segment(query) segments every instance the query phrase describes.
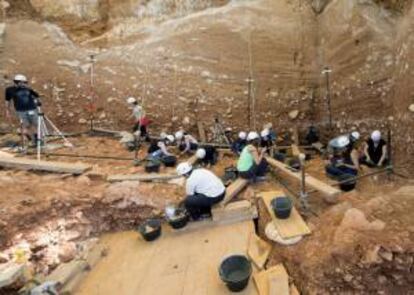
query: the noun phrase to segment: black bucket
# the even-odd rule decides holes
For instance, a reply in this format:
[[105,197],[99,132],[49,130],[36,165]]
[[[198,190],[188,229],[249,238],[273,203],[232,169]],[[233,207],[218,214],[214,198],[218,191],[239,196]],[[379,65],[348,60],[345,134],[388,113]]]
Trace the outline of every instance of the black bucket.
[[161,234],[161,221],[157,219],[149,219],[139,225],[138,230],[144,239],[144,240],[149,241],[153,241],[157,239]]
[[286,219],[290,216],[292,208],[292,202],[289,197],[285,196],[287,197],[277,197],[272,200],[271,203],[275,216],[280,219]]
[[352,190],[355,188],[356,184],[355,176],[354,176],[350,174],[343,174],[345,175],[340,175],[338,178],[339,183],[340,181],[340,189],[343,191],[347,192]]
[[176,165],[177,159],[175,156],[167,156],[162,159],[163,164],[167,167],[174,167]]
[[183,209],[176,209],[175,216],[176,217],[171,218],[167,218],[168,222],[173,229],[180,229],[186,226],[189,221],[189,216],[185,210]]
[[160,169],[160,163],[156,161],[150,161],[146,164],[145,169],[145,171],[148,173],[158,173]]
[[233,255],[224,259],[221,264],[219,268],[219,275],[222,280],[227,286],[230,291],[235,292],[239,292],[243,290],[247,287],[252,271],[251,263],[246,256],[240,255]]
[[276,151],[275,153],[274,151],[273,158],[281,162],[284,162],[286,158],[286,154],[284,153],[283,153]]
[[300,170],[301,167],[300,160],[296,158],[293,158],[288,161],[288,165],[292,168],[298,170]]

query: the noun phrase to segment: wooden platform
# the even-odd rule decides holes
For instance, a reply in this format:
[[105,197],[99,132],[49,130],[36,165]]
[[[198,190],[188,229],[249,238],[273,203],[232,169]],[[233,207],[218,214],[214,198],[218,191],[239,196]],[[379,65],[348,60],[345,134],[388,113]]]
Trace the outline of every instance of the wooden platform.
[[263,240],[254,233],[252,233],[249,239],[248,250],[248,255],[250,258],[254,263],[259,270],[263,269],[264,266],[272,249],[272,247],[270,244]]
[[[211,228],[199,229],[195,231],[174,231],[168,227],[163,227],[163,235],[157,240],[150,243],[146,242],[135,232],[116,233],[103,237],[103,241],[109,249],[108,255],[99,262],[94,269],[86,278],[76,294],[83,295],[112,295],[116,294],[129,295],[160,295],[164,294],[175,295],[212,295],[231,294],[221,281],[218,274],[218,268],[223,258],[229,255],[237,253],[246,254],[249,235],[254,231],[253,222],[247,221],[224,226],[219,226]],[[252,278],[247,289],[237,294],[246,295],[258,295]]]
[[289,278],[288,274],[286,270],[282,264],[279,264],[273,267],[272,267],[267,270],[254,274],[254,280],[258,290],[259,295],[288,295],[292,294],[290,290],[289,283]]
[[159,181],[167,181],[173,179],[177,179],[182,177],[176,174],[168,174],[152,173],[148,173],[146,174],[128,174],[122,175],[124,174],[114,175],[109,175],[107,179],[110,182],[132,181],[140,181],[144,182]]
[[257,217],[258,213],[257,212],[257,208],[250,203],[250,202],[246,200],[241,201],[233,202],[225,206],[216,206],[212,208],[212,217],[213,221],[217,221],[218,222],[223,221],[223,222],[235,220],[250,220]]
[[91,168],[90,165],[71,163],[67,163],[47,161],[39,161],[34,159],[20,158],[0,157],[0,167],[22,170],[33,170],[60,173],[81,174],[85,172]]
[[[336,201],[337,197],[342,193],[342,191],[325,183],[306,173],[305,182],[306,180],[306,186],[310,187],[321,192],[325,196],[327,201],[332,202]],[[301,176],[301,172],[296,172],[289,169],[285,164],[270,157],[266,157],[267,162],[273,167],[277,169],[283,173],[301,182],[302,177]]]
[[228,203],[248,185],[249,181],[244,179],[238,178],[226,189],[226,194],[224,199],[220,204],[223,206],[227,204]]
[[295,208],[293,208],[290,217],[287,219],[280,219],[276,217],[274,213],[270,203],[272,199],[278,196],[282,196],[285,194],[281,191],[272,191],[270,192],[263,192],[259,195],[262,199],[273,221],[278,232],[283,239],[293,238],[294,237],[306,235],[311,233],[311,232],[307,225],[298,212]]

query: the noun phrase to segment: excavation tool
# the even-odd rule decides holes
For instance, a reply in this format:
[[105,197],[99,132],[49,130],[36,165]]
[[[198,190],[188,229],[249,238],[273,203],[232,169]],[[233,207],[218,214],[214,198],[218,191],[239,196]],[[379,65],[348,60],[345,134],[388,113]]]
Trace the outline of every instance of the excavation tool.
[[[73,145],[56,126],[49,118],[45,115],[40,106],[38,106],[38,112],[37,141],[37,159],[40,160],[40,159],[42,148],[46,146],[47,142],[47,137],[56,136],[60,137],[64,142],[64,146],[69,147],[73,147]],[[48,128],[48,125],[53,129],[55,133],[51,133]]]
[[332,71],[327,65],[322,72],[323,75],[325,75],[326,81],[326,98],[328,107],[329,123],[329,130],[331,136],[333,130],[332,121],[332,114],[331,103],[330,84],[330,77],[329,75]]

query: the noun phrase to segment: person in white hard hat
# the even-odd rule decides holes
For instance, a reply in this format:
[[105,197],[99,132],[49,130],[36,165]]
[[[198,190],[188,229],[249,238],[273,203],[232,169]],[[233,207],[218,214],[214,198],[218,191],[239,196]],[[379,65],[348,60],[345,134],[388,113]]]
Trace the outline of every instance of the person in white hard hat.
[[175,133],[175,137],[177,146],[181,152],[181,154],[185,154],[187,153],[191,154],[195,152],[197,150],[198,146],[198,142],[194,137],[183,130],[180,130]]
[[[147,159],[153,161],[159,161],[164,162],[166,161],[175,163],[176,161],[176,157],[168,150],[168,146],[172,145],[174,142],[174,136],[170,135],[165,135],[165,137],[161,136],[160,140],[153,139],[150,141],[150,145],[148,149],[148,154]],[[175,164],[171,165],[174,166]]]
[[14,85],[6,88],[5,94],[6,104],[6,114],[7,118],[11,119],[11,101],[13,101],[14,108],[19,119],[22,128],[22,132],[27,138],[33,142],[33,145],[36,145],[37,141],[38,114],[38,108],[41,104],[39,98],[39,94],[29,87],[27,78],[23,75],[19,74],[13,78]]
[[265,146],[269,152],[273,145],[273,142],[271,138],[270,130],[266,128],[261,131],[261,137],[260,146],[264,148]]
[[218,153],[216,148],[212,146],[205,145],[200,148],[198,148],[195,155],[197,159],[198,164],[199,163],[203,166],[210,167],[216,164],[217,162],[218,157]]
[[237,165],[238,174],[242,178],[251,180],[256,181],[258,177],[263,177],[267,171],[267,163],[264,157],[267,150],[266,148],[259,149],[260,141],[260,135],[256,132],[250,132],[247,136],[247,144],[242,151],[238,160]]
[[360,137],[358,132],[352,132],[351,134],[339,136],[330,141],[328,147],[331,151],[332,154],[330,156],[327,164],[325,168],[327,175],[332,178],[340,180],[342,178],[346,176],[352,177],[357,175],[360,168],[359,160],[358,143],[359,137]]
[[191,164],[185,162],[179,164],[176,169],[178,174],[186,178],[186,197],[184,203],[186,209],[193,220],[199,220],[201,217],[206,215],[211,216],[211,207],[216,204],[217,204],[223,200],[225,196],[225,187],[221,180],[212,172],[204,168],[194,169]]
[[364,149],[364,156],[363,163],[371,167],[375,167],[375,166],[379,167],[383,166],[387,164],[387,145],[386,141],[382,137],[381,133],[378,129],[372,132],[372,133],[369,139],[366,141]]
[[146,114],[142,106],[140,105],[139,104],[137,99],[133,97],[128,97],[126,101],[127,101],[128,104],[132,106],[132,112],[131,117],[135,118],[134,119],[133,133],[138,133],[140,137],[142,137],[149,141],[149,136],[147,128],[149,124],[149,120],[147,119]]
[[231,150],[236,154],[239,155],[247,144],[247,136],[246,132],[242,131],[240,132],[239,132],[237,140],[234,141],[231,146]]

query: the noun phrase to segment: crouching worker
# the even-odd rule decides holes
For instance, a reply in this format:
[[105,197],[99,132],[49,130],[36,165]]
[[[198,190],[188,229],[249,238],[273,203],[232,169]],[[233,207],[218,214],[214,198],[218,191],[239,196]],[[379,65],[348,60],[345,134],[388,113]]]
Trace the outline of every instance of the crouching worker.
[[362,162],[369,167],[379,167],[387,165],[387,145],[386,141],[382,138],[380,130],[375,130],[365,144],[364,152],[364,156]]
[[218,153],[216,148],[211,146],[207,146],[200,148],[196,151],[196,156],[198,164],[199,163],[203,166],[209,167],[215,165],[217,162],[218,157]]
[[259,150],[260,140],[258,133],[254,132],[250,132],[247,137],[247,145],[242,151],[237,164],[237,169],[240,177],[246,179],[256,181],[258,177],[262,177],[266,174],[268,165],[264,157],[267,150],[266,148]]
[[162,162],[167,161],[171,161],[175,162],[176,158],[173,154],[168,151],[168,146],[174,143],[174,136],[170,135],[165,135],[167,136],[162,136],[161,139],[157,140],[151,140],[150,146],[149,146],[147,159],[153,161],[160,161]]
[[238,135],[238,139],[233,142],[231,146],[231,150],[236,154],[239,155],[247,144],[247,139],[246,141],[247,136],[246,132],[241,131]]
[[177,173],[186,178],[186,194],[187,196],[184,203],[186,209],[193,220],[197,220],[206,216],[211,216],[211,207],[216,204],[217,204],[223,200],[225,196],[225,187],[220,179],[210,171],[204,168],[194,169],[191,164],[185,162],[179,164],[177,167]]
[[[359,166],[359,154],[356,148],[356,141],[354,141],[355,136],[342,135],[330,141],[328,146],[332,151],[333,154],[331,155],[325,168],[328,176],[335,179],[340,179],[346,176],[355,176],[358,174]],[[359,133],[357,137],[359,138]],[[352,134],[356,134],[356,132]]]
[[191,135],[181,130],[175,133],[175,138],[177,141],[177,145],[182,154],[186,154],[187,153],[192,154],[197,150],[198,146],[198,141]]

